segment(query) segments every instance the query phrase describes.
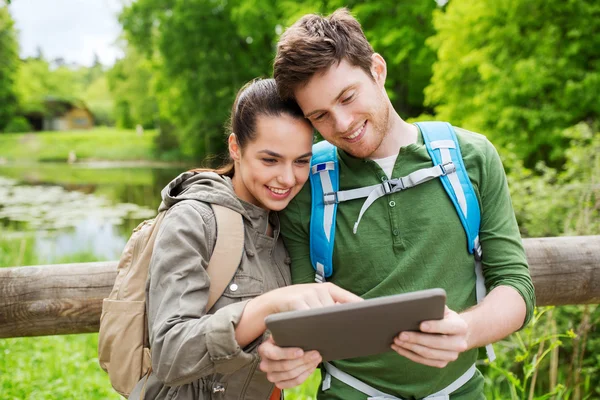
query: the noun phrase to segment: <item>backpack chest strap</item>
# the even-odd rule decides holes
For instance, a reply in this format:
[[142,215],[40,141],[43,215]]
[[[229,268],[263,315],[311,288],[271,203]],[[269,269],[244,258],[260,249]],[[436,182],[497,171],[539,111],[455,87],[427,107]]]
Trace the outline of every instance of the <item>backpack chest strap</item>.
[[456,169],[452,161],[448,162],[428,168],[418,170],[406,176],[398,178],[383,181],[382,183],[365,187],[337,192],[324,192],[324,201],[325,205],[338,203],[361,198],[366,198],[353,229],[354,234],[356,234],[360,220],[369,207],[378,199],[386,195],[408,189],[430,180],[434,179],[454,173]]

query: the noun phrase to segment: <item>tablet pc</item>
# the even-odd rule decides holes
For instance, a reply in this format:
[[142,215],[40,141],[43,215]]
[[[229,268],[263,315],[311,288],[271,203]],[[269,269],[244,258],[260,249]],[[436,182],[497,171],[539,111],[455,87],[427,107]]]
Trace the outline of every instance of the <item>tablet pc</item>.
[[286,312],[270,315],[264,320],[278,347],[298,347],[304,350],[318,350],[325,361],[372,355],[389,351],[394,338],[402,331],[418,331],[421,321],[443,319],[446,293],[443,289],[437,288],[365,300],[357,303],[349,303],[308,310]]

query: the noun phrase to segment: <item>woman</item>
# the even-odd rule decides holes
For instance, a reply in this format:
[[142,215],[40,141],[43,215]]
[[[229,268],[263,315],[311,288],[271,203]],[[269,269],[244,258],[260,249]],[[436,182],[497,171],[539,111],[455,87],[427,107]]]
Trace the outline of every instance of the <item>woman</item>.
[[[258,368],[259,360],[256,349],[263,339],[265,329],[264,318],[271,313],[330,305],[336,302],[359,301],[358,297],[331,284],[315,284],[285,287],[291,283],[288,258],[279,235],[279,223],[275,211],[282,210],[300,190],[308,177],[313,135],[312,129],[296,104],[279,100],[273,79],[252,81],[240,90],[232,108],[229,141],[229,151],[232,161],[229,165],[216,171],[198,170],[180,175],[163,190],[161,210],[168,209],[157,235],[149,273],[148,318],[152,356],[152,372],[148,379],[141,379],[129,399],[265,399],[279,398],[279,392]],[[208,314],[204,312],[207,302],[210,283],[205,270],[216,239],[216,225],[210,204],[219,204],[241,213],[244,221],[245,253],[232,282]],[[306,356],[314,358],[305,372],[310,373],[321,360],[314,352]]]

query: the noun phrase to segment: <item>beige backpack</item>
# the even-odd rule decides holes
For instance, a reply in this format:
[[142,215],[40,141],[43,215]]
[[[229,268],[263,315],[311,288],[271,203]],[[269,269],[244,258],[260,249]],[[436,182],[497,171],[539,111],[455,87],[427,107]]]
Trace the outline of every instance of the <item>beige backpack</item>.
[[[98,341],[99,364],[108,373],[112,385],[117,392],[127,398],[141,378],[150,374],[151,364],[146,309],[146,295],[145,291],[149,265],[158,228],[166,212],[161,212],[153,219],[142,222],[133,232],[125,247],[118,264],[118,273],[111,293],[103,302]],[[210,309],[222,294],[238,268],[242,256],[244,240],[244,232],[242,216],[233,210],[217,205],[211,205],[215,215],[217,228],[217,240],[207,270],[210,280],[210,293],[206,311]]]

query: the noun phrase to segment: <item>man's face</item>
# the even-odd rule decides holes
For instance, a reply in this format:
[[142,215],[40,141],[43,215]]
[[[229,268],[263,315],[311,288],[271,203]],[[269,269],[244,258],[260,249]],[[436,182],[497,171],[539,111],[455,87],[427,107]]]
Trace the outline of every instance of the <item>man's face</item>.
[[372,76],[367,75],[365,71],[352,65],[345,60],[323,72],[315,74],[305,86],[298,88],[294,92],[297,101],[306,116],[325,139],[339,148],[356,157],[361,158],[377,157],[383,140],[389,130],[389,122],[390,104],[384,89],[385,73],[385,63],[380,56],[374,55],[371,70]]

